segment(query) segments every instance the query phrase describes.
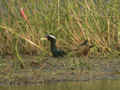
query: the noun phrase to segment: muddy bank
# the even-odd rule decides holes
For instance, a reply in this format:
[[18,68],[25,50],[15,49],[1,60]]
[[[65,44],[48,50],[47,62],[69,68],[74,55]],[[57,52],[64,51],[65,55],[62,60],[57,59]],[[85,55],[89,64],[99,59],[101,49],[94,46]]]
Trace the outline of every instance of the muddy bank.
[[51,57],[47,57],[41,58],[38,56],[25,56],[24,55],[23,60],[25,63],[25,67],[23,68],[20,67],[20,64],[18,59],[9,57],[5,58],[1,58],[0,65],[0,85],[25,85],[45,83],[59,81],[80,81],[104,79],[119,79],[120,77],[120,57],[116,57],[112,58],[108,57],[94,57],[90,58],[74,57],[55,58]]

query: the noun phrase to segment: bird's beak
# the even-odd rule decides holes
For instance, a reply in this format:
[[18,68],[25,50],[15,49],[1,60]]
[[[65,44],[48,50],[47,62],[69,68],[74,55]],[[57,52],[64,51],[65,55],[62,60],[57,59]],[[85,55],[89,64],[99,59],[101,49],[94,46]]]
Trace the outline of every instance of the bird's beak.
[[44,38],[40,38],[40,40],[47,40],[47,38],[43,37]]

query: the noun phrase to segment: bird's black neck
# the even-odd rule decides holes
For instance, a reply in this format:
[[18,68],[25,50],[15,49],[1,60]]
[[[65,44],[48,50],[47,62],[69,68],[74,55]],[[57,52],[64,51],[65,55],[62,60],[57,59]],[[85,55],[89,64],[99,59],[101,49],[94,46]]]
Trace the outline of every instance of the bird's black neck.
[[52,42],[51,43],[50,48],[51,46],[51,51],[56,50],[57,50],[56,43],[56,41]]
[[54,57],[57,57],[62,56],[62,58],[65,54],[65,52],[61,50],[56,47],[56,41],[54,40],[55,41],[51,41],[50,44],[51,51]]

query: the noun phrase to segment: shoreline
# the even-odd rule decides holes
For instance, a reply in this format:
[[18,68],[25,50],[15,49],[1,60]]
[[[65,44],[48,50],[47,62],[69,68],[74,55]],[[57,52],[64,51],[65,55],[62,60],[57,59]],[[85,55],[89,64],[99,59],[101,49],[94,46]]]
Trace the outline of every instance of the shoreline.
[[[3,86],[10,85],[31,85],[38,85],[42,83],[56,82],[71,81],[85,81],[94,80],[113,79],[119,79],[120,77],[120,62],[118,57],[116,58],[93,58],[86,60],[83,58],[73,57],[57,58],[49,57],[46,59],[45,57],[45,60],[41,61],[40,60],[37,56],[33,56],[27,57],[29,56],[25,57],[24,56],[25,68],[23,69],[21,69],[18,62],[16,60],[16,65],[14,61],[14,60],[10,58],[9,59],[5,59],[4,58],[3,63],[5,60],[6,66],[2,67],[2,71],[0,71],[0,86],[3,85]],[[33,61],[36,62],[38,63],[33,63]]]

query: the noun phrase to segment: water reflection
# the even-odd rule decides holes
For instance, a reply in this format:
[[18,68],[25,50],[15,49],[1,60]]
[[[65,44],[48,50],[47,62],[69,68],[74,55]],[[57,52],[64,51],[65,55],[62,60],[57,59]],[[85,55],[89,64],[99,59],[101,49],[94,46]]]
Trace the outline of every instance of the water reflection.
[[38,86],[16,86],[4,87],[0,86],[0,90],[116,90],[120,89],[120,80],[96,80],[94,81],[90,81],[86,82],[88,81],[78,82],[61,82],[53,83],[45,84],[41,84]]

